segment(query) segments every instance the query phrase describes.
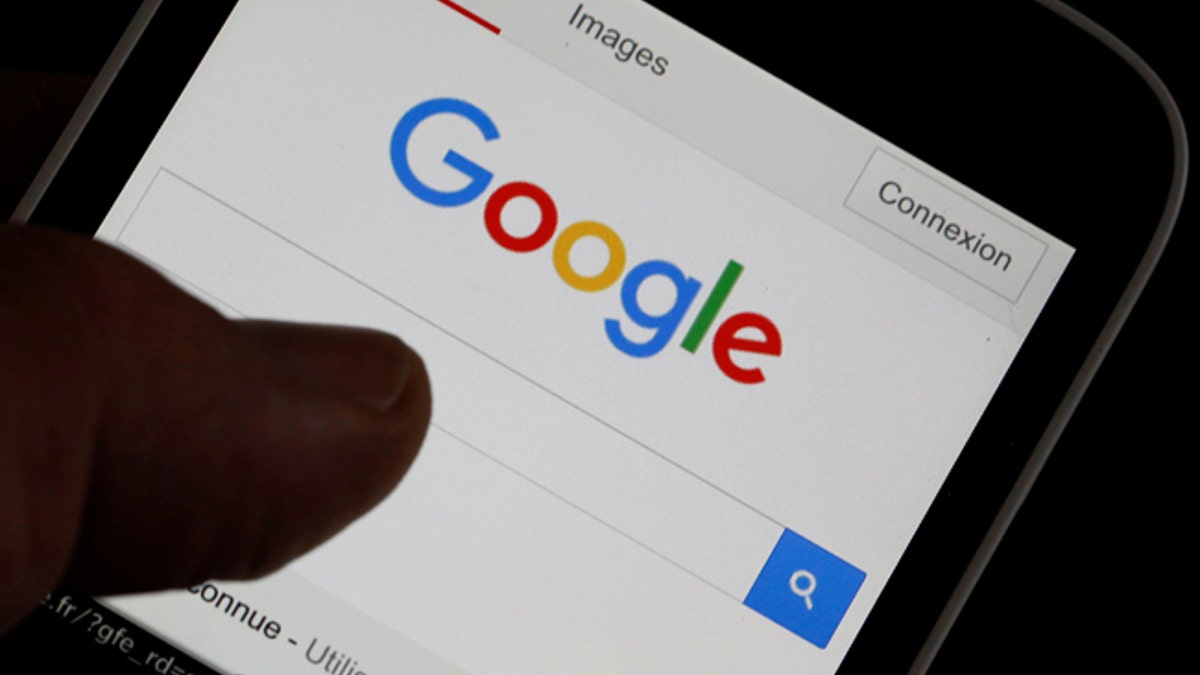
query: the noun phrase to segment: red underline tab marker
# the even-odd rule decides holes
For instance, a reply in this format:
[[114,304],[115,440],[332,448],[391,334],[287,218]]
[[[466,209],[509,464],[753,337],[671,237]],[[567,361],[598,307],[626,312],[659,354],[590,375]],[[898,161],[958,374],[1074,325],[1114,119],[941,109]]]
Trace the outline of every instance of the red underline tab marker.
[[493,33],[499,35],[501,31],[499,27],[489,22],[458,4],[450,0],[438,0],[442,4],[454,10]]

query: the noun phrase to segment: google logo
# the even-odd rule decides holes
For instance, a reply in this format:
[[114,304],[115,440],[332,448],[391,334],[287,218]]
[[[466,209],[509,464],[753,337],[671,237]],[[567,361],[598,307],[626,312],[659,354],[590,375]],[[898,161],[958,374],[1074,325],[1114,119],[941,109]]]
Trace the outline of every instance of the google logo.
[[[658,354],[671,342],[704,284],[684,273],[677,265],[661,259],[648,260],[626,270],[626,249],[620,236],[606,224],[589,219],[575,222],[559,232],[558,207],[549,194],[535,183],[516,180],[499,186],[487,198],[483,213],[484,229],[496,244],[515,253],[533,253],[552,243],[552,263],[562,281],[579,291],[593,293],[606,290],[619,282],[624,319],[651,333],[643,342],[627,337],[622,319],[606,318],[604,324],[606,335],[615,348],[631,357],[646,358]],[[389,145],[394,174],[411,194],[430,205],[449,208],[466,206],[486,192],[494,177],[492,173],[452,149],[446,153],[442,161],[469,179],[465,187],[447,192],[428,186],[417,177],[408,160],[409,141],[423,121],[438,115],[456,115],[471,122],[487,142],[500,138],[498,127],[484,111],[469,102],[451,98],[437,98],[419,103],[404,114],[396,126]],[[778,356],[782,353],[782,339],[774,323],[763,315],[747,312],[728,316],[715,331],[711,347],[715,363],[724,375],[741,384],[757,384],[766,380],[761,368],[741,366],[732,359],[733,352]],[[680,346],[695,355],[744,270],[740,263],[730,260],[686,332]],[[505,206],[515,199],[531,200],[540,214],[538,226],[528,235],[514,236],[504,226],[502,216]],[[571,264],[571,253],[577,243],[586,238],[596,238],[607,249],[607,263],[600,272],[589,275],[579,273]],[[659,313],[648,312],[640,305],[638,294],[644,283],[653,278],[662,278],[674,287],[674,300],[671,307]]]

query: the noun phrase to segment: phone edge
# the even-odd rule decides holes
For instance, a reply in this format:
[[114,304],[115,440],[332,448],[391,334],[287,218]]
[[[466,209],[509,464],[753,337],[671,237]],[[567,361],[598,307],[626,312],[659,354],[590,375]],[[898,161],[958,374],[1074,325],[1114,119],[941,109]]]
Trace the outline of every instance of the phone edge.
[[1164,206],[1154,233],[1134,272],[1071,384],[968,565],[908,671],[909,675],[921,675],[928,671],[1020,508],[1031,491],[1036,480],[1155,269],[1178,219],[1186,189],[1190,158],[1186,130],[1182,113],[1166,85],[1144,59],[1111,32],[1082,13],[1059,0],[1034,0],[1040,5],[1091,36],[1129,65],[1151,90],[1166,116],[1173,147],[1172,176]]
[[27,224],[30,218],[106,94],[159,8],[163,0],[142,0],[141,4],[103,66],[11,215],[9,221],[16,224]]

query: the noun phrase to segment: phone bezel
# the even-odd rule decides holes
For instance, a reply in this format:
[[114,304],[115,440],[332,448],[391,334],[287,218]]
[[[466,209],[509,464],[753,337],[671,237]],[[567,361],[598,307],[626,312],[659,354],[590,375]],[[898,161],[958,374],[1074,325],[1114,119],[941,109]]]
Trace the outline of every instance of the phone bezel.
[[[849,9],[825,8],[809,14],[807,20],[830,29],[808,31],[789,54],[790,68],[782,71],[769,46],[781,40],[766,33],[786,26],[730,16],[729,10],[706,10],[689,2],[681,18],[690,25],[1078,248],[1072,263],[851,650],[840,672],[897,670],[912,662],[995,523],[1039,452],[1049,452],[1046,439],[1081,392],[1080,373],[1094,372],[1096,349],[1111,340],[1110,321],[1133,301],[1128,290],[1148,273],[1142,261],[1165,244],[1161,213],[1172,201],[1179,156],[1167,120],[1153,94],[1127,64],[1089,36],[1037,6],[1008,3],[932,3],[929,7],[875,8],[870,22]],[[167,2],[160,7],[33,211],[30,221],[94,231],[234,3],[214,1],[195,8]],[[973,116],[896,109],[883,104],[897,99],[896,88],[845,87],[847,81],[863,82],[883,66],[898,72],[928,72],[928,64],[947,62],[931,50],[903,51],[887,39],[905,35],[904,25],[962,25],[957,41],[945,36],[936,47],[975,69],[972,77],[954,80],[957,99]],[[997,81],[1037,96],[1041,108],[979,105],[996,98]],[[1123,185],[1126,199],[1117,205],[1086,204],[1089,184]],[[886,63],[854,65],[848,52],[834,67],[829,55],[866,47],[887,57]],[[1141,224],[1115,238],[1092,223],[1115,221]],[[1048,62],[1078,77],[1071,88],[1044,69]],[[1118,123],[1148,132],[1135,137],[1104,134]],[[1012,35],[1021,34],[1020,53],[1012,54]],[[1028,187],[1052,185],[1052,195]],[[991,123],[986,138],[978,130]]]

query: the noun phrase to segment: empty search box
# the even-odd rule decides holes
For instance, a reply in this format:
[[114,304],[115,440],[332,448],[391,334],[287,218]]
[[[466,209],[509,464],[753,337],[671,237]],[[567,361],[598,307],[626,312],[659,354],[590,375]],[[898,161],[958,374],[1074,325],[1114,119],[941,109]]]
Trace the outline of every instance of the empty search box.
[[1016,303],[1048,247],[1044,242],[886,152],[876,149],[844,203],[847,208],[893,234],[1011,302]]

